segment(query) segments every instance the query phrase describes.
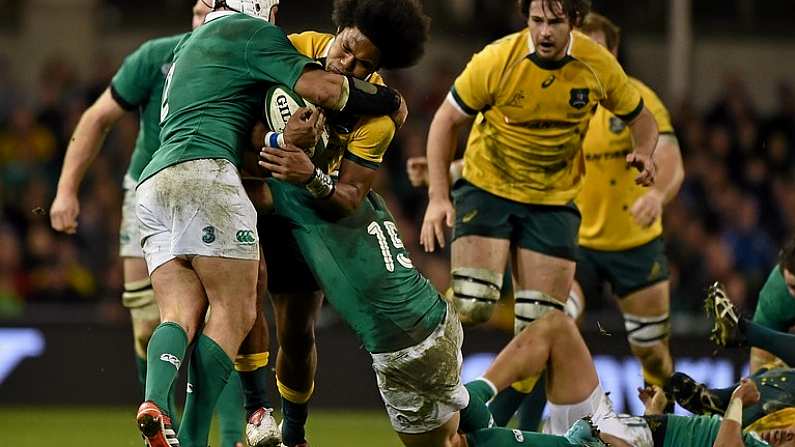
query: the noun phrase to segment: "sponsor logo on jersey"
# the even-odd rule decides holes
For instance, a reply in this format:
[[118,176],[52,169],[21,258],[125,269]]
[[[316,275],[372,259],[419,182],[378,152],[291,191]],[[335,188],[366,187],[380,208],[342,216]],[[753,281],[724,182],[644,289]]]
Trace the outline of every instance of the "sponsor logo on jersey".
[[556,76],[552,73],[547,79],[543,81],[541,85],[542,89],[545,89],[552,85],[556,79]]
[[661,276],[662,272],[662,266],[660,262],[659,261],[655,261],[652,266],[649,273],[648,278],[649,280],[653,280]]
[[202,241],[206,244],[210,244],[214,242],[216,238],[215,233],[215,228],[212,226],[207,226],[202,229]]
[[589,100],[589,88],[576,88],[570,90],[570,99],[569,104],[573,107],[577,109],[582,109],[588,104]]
[[618,134],[622,132],[626,127],[624,121],[617,117],[614,116],[609,119],[609,128],[612,133]]
[[247,245],[252,245],[256,243],[256,239],[252,230],[240,230],[236,232],[236,239],[240,244]]
[[181,362],[181,360],[177,357],[171,354],[167,353],[163,353],[160,357],[160,360],[171,364],[176,368],[179,369]]
[[506,107],[521,107],[523,102],[525,98],[525,93],[521,90],[517,92],[516,92],[506,104]]

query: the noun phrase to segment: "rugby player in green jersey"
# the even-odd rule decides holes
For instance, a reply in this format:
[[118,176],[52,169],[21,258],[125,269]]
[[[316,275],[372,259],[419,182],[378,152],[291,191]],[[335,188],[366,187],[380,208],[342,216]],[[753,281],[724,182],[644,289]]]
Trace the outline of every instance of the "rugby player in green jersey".
[[[78,194],[79,187],[90,165],[102,146],[106,135],[127,112],[136,111],[139,115],[139,132],[123,183],[124,195],[120,233],[120,255],[123,260],[124,284],[123,305],[130,310],[133,331],[134,349],[139,380],[143,388],[146,381],[146,347],[154,329],[161,320],[138,237],[138,223],[135,213],[135,187],[142,171],[159,145],[161,95],[166,74],[169,69],[177,43],[188,34],[181,34],[147,41],[127,57],[108,87],[92,106],[85,111],[74,132],[67,149],[55,199],[50,209],[51,225],[55,230],[73,234],[77,231],[80,208]],[[233,447],[242,441],[242,418],[240,382],[237,375],[231,375],[229,384],[219,400],[221,442],[223,447]],[[197,0],[192,9],[192,28],[199,27],[210,9],[203,1]],[[168,413],[176,416],[172,390]]]
[[[196,411],[196,420],[208,420],[231,371],[238,348],[256,319],[256,287],[259,259],[256,213],[241,184],[238,168],[244,147],[262,105],[267,85],[285,84],[312,102],[329,109],[360,115],[391,115],[400,123],[407,113],[402,99],[394,90],[323,71],[315,62],[297,53],[282,31],[267,21],[276,17],[276,1],[216,0],[203,25],[179,43],[166,79],[161,104],[161,144],[139,178],[136,212],[141,226],[141,243],[163,322],[154,331],[146,354],[149,362],[145,402],[140,406],[136,421],[148,443],[155,447],[178,446],[165,411],[167,395],[189,343],[196,340],[192,360],[198,374],[186,405],[186,415]],[[193,444],[206,445],[209,424],[194,424],[186,436]],[[213,308],[204,324],[206,305]]]

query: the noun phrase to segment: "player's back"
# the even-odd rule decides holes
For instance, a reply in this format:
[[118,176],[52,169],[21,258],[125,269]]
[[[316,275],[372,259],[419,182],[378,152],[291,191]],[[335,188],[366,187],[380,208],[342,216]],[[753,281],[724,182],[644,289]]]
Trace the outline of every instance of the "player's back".
[[423,340],[441,323],[446,311],[446,304],[429,281],[416,270],[398,234],[397,227],[382,198],[371,191],[356,211],[349,216],[337,220],[325,217],[316,207],[316,201],[303,188],[271,179],[269,183],[272,192],[275,212],[291,221],[294,228],[293,233],[310,267],[329,301],[360,337],[366,349],[371,353],[392,352],[417,344]]
[[219,158],[226,159],[239,166],[241,148],[245,147],[251,130],[262,109],[267,83],[284,83],[292,88],[306,65],[313,62],[296,52],[280,29],[266,21],[239,13],[225,12],[212,12],[204,23],[178,45],[173,63],[166,79],[161,110],[161,146],[142,175],[141,181],[164,168],[180,162],[202,158]]

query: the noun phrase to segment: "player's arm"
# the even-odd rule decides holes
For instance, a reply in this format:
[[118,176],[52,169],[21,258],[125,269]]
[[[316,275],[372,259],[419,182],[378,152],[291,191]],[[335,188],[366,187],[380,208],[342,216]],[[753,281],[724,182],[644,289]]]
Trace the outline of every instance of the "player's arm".
[[644,405],[644,416],[655,415],[661,415],[663,414],[668,403],[668,401],[664,391],[658,386],[654,385],[649,387],[638,388],[638,397]]
[[444,247],[445,241],[444,226],[452,227],[454,219],[454,210],[450,197],[450,169],[457,145],[457,137],[461,128],[472,123],[475,116],[464,112],[452,102],[451,95],[448,95],[448,99],[444,101],[435,114],[429,130],[426,152],[428,164],[428,191],[429,201],[422,226],[420,243],[424,246],[426,252],[434,252],[437,241],[440,247]]
[[779,360],[776,356],[760,348],[752,347],[750,357],[750,371],[752,374],[756,372],[765,365]]
[[[427,187],[429,183],[428,178],[428,165],[427,158],[422,156],[417,157],[412,157],[407,160],[407,166],[406,168],[410,183],[414,187]],[[452,186],[463,175],[463,159],[458,159],[451,162],[449,173],[449,181]]]
[[658,139],[654,155],[654,161],[656,165],[656,177],[654,183],[645,194],[638,199],[629,210],[638,224],[645,227],[653,224],[662,212],[663,206],[671,201],[677,194],[684,179],[684,168],[677,138],[672,134],[661,134]]
[[656,168],[654,158],[654,153],[657,145],[658,137],[658,129],[656,121],[650,111],[644,105],[638,116],[628,123],[631,131],[634,143],[633,152],[627,155],[627,162],[632,166],[636,168],[640,173],[636,179],[636,183],[646,186],[650,186],[655,183],[656,175]]
[[754,382],[748,379],[743,379],[740,384],[734,391],[731,397],[729,404],[722,420],[720,426],[717,436],[712,447],[744,447],[742,428],[742,411],[744,406],[751,405],[759,401],[760,395],[758,390]]
[[71,234],[76,233],[79,210],[78,191],[87,170],[98,153],[108,133],[114,125],[124,114],[125,110],[113,97],[109,87],[82,115],[74,131],[67,148],[61,173],[58,183],[56,195],[50,210],[51,225],[53,229]]

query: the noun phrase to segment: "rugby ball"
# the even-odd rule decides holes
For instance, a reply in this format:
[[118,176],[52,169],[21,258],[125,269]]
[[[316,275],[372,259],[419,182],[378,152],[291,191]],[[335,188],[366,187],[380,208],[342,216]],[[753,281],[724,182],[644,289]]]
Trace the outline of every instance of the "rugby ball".
[[[308,107],[312,109],[317,107],[307,101],[284,85],[274,85],[269,88],[266,94],[265,103],[264,118],[270,129],[277,132],[283,132],[291,116],[301,107]],[[328,142],[328,134],[325,128],[314,148],[305,149],[309,157],[312,158],[317,154],[321,154],[325,148]]]

